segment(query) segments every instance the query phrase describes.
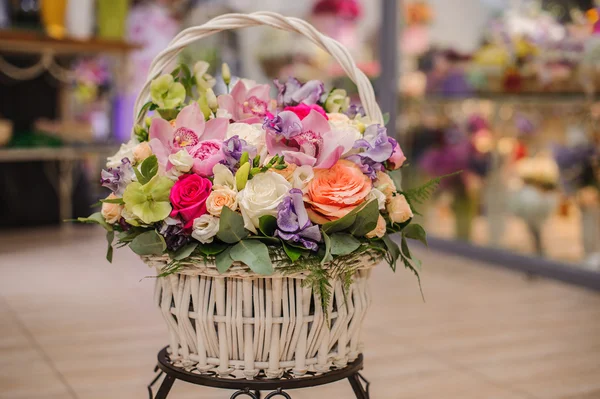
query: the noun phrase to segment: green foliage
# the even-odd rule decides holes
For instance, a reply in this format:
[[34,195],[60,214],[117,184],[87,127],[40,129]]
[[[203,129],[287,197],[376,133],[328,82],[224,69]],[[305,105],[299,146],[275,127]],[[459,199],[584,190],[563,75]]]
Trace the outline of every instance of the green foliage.
[[[331,234],[349,230],[354,236],[364,236],[375,228],[379,214],[378,206],[376,199],[364,205],[358,206],[342,218],[323,224],[322,231],[327,234]],[[371,229],[365,232],[366,227],[371,227]]]
[[385,256],[388,263],[391,269],[395,272],[396,270],[396,263],[401,255],[400,249],[396,243],[392,240],[390,236],[386,234],[382,239],[383,243],[384,243],[386,248],[387,248],[387,252]]
[[100,225],[108,231],[112,231],[113,230],[112,226],[107,223],[106,222],[104,218],[100,212],[96,212],[87,217],[88,218],[80,217],[76,219],[65,220],[67,221],[71,221],[81,223],[92,224],[96,224]]
[[407,238],[419,241],[426,246],[428,246],[427,238],[427,234],[424,228],[420,224],[411,223],[402,230],[404,236]]
[[266,236],[271,237],[273,236],[277,228],[277,220],[275,216],[269,215],[264,215],[259,218],[259,231]]
[[106,237],[108,244],[106,258],[109,263],[112,263],[113,257],[113,244],[112,246],[115,236],[115,234],[114,230],[112,230],[106,232]]
[[403,234],[401,244],[401,259],[406,269],[410,270],[415,276],[416,276],[423,301],[425,300],[422,288],[420,276],[421,262],[417,259],[413,257],[409,249],[408,244],[404,235]]
[[402,193],[406,198],[412,209],[412,204],[415,203],[421,204],[428,200],[435,191],[439,186],[442,180],[449,177],[454,176],[462,172],[463,171],[458,171],[453,173],[437,177],[432,179],[420,186],[412,189],[407,190]]
[[182,247],[176,251],[172,254],[170,254],[171,259],[176,260],[182,260],[190,256],[195,250],[199,243],[195,242],[192,242]]
[[166,244],[164,238],[154,230],[150,230],[143,233],[134,238],[130,244],[130,248],[138,255],[159,255],[163,253],[166,249]]
[[220,219],[219,227],[219,231],[217,234],[217,238],[226,243],[230,244],[234,244],[247,237],[249,233],[244,227],[243,217],[238,213],[233,211],[227,207],[223,207]]
[[271,275],[274,271],[267,246],[263,243],[257,240],[242,240],[237,245],[233,246],[229,252],[229,255],[232,260],[242,262],[248,266],[253,271],[261,275]]
[[330,240],[331,249],[330,251],[332,255],[348,255],[352,253],[360,247],[361,243],[360,241],[350,234],[344,233],[335,233],[331,235]]
[[242,165],[241,165],[235,175],[236,186],[238,190],[239,191],[243,190],[246,186],[251,168],[250,163],[246,163]]
[[199,244],[196,249],[195,253],[199,253],[206,257],[207,256],[213,256],[217,255],[221,253],[231,246],[217,241],[213,241],[212,243],[206,244]]
[[231,249],[233,247],[229,247],[223,251],[216,256],[216,262],[217,269],[220,273],[224,273],[230,268],[234,261],[233,260],[230,255]]
[[324,264],[332,260],[333,258],[331,254],[331,240],[328,234],[324,231],[322,231],[322,235],[325,246],[325,251],[320,264]]
[[289,258],[292,262],[295,262],[304,254],[308,252],[306,250],[292,245],[284,241],[281,241],[284,251]]
[[122,198],[114,198],[110,199],[104,199],[99,201],[100,203],[117,204],[124,205],[124,202]]

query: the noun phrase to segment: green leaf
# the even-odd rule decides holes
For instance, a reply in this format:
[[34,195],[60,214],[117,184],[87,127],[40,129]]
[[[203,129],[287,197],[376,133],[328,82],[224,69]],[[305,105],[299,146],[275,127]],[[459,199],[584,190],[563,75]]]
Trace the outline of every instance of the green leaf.
[[263,243],[257,240],[243,240],[233,247],[231,249],[229,255],[235,261],[243,262],[245,264],[250,267],[250,269],[256,273],[263,275],[269,275],[273,274],[274,269],[270,258],[267,246]]
[[200,244],[197,248],[198,251],[207,256],[213,256],[221,253],[231,246],[228,245],[223,243],[217,242],[213,242],[209,244]]
[[384,126],[387,125],[390,119],[390,115],[389,112],[387,112],[383,114],[383,120]]
[[198,245],[198,243],[190,243],[182,247],[173,254],[171,258],[174,260],[182,260],[190,256],[196,248]]
[[410,205],[411,201],[412,202],[420,204],[424,203],[436,190],[443,179],[457,175],[463,171],[458,171],[453,173],[437,177],[430,180],[419,187],[407,190],[402,193],[406,198]]
[[322,231],[322,234],[325,245],[325,252],[321,261],[321,264],[325,264],[333,259],[331,253],[331,240],[329,236],[324,232],[326,231]]
[[351,227],[350,226],[349,232],[358,237],[364,237],[368,233],[375,229],[377,226],[378,219],[380,214],[377,199],[369,202],[366,206],[362,207],[356,215],[355,221]]
[[115,234],[114,230],[110,230],[112,231],[107,231],[106,236],[106,237],[108,244],[106,258],[109,263],[112,263],[113,255],[113,248],[112,244],[114,240]]
[[358,206],[343,217],[334,221],[328,222],[322,225],[322,232],[329,234],[346,230],[352,226],[356,220],[356,216],[359,211],[365,206]]
[[350,234],[344,233],[335,233],[330,236],[330,243],[331,247],[330,251],[332,255],[347,255],[353,252],[360,247],[361,244],[360,241]]
[[102,226],[103,227],[108,231],[112,231],[113,227],[106,222],[104,218],[100,212],[96,212],[87,217],[88,218],[80,217],[76,219],[66,220],[81,223],[97,224]]
[[146,179],[146,177],[135,167],[132,168],[136,176],[137,181],[141,184],[143,185],[147,183],[151,179]]
[[259,228],[260,232],[266,236],[271,237],[274,235],[275,231],[277,228],[277,218],[271,215],[264,215],[259,218]]
[[124,200],[121,198],[114,198],[112,199],[104,199],[99,201],[100,203],[117,204],[122,205],[124,204]]
[[244,227],[243,217],[241,215],[227,207],[223,207],[220,219],[219,227],[219,231],[216,236],[222,241],[229,244],[233,244],[238,242],[248,236],[249,232]]
[[157,109],[157,111],[162,118],[168,121],[175,119],[179,113],[179,110],[175,109],[169,109],[159,108],[161,109]]
[[216,257],[216,264],[218,272],[222,274],[226,272],[231,266],[234,262],[230,255],[231,249],[231,247],[227,247],[223,252],[219,253]]
[[130,247],[136,254],[141,255],[159,255],[163,253],[166,249],[166,244],[164,238],[154,230],[152,230],[141,234],[138,236],[131,242]]
[[138,114],[138,118],[139,118],[149,110],[153,104],[153,102],[151,101],[149,101],[143,105]]
[[158,163],[156,155],[151,155],[143,161],[140,167],[140,171],[149,182],[157,173],[158,171]]
[[241,165],[235,175],[236,186],[238,190],[239,191],[243,190],[245,187],[248,180],[249,173],[251,168],[250,163],[246,163],[242,165]]
[[284,250],[287,255],[290,259],[293,262],[297,261],[302,255],[302,254],[306,252],[299,248],[288,244],[287,242],[283,241],[282,240]]
[[390,236],[386,234],[382,237],[382,241],[383,241],[388,251],[390,258],[388,261],[389,265],[394,272],[396,271],[396,263],[401,254],[400,248],[398,246],[391,238]]
[[403,235],[407,238],[420,241],[426,246],[428,246],[427,238],[427,234],[424,228],[418,224],[412,223],[405,227],[403,231]]
[[257,240],[271,246],[276,246],[280,247],[281,246],[281,242],[278,238],[272,237],[262,236],[256,235],[251,235],[246,238],[247,239],[252,239]]
[[409,249],[408,244],[405,237],[403,235],[401,243],[401,258],[405,267],[406,268],[413,272],[413,273],[417,278],[419,287],[423,301],[425,301],[420,278],[421,261],[417,259],[413,259]]
[[119,243],[128,243],[132,241],[138,236],[147,231],[146,229],[138,228],[133,227],[126,231],[119,232],[117,236],[117,239]]

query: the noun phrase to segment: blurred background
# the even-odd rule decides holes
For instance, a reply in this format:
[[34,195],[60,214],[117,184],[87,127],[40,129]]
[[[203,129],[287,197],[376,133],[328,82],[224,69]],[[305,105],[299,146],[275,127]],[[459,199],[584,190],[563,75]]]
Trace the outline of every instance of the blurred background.
[[[430,262],[464,271],[454,287],[478,287],[469,295],[482,295],[497,287],[498,304],[514,294],[505,322],[521,306],[541,303],[555,309],[552,292],[578,303],[554,315],[556,320],[578,313],[571,327],[584,319],[591,322],[557,337],[558,344],[580,337],[587,346],[581,352],[596,350],[596,364],[584,367],[585,372],[598,370],[600,302],[596,293],[534,280],[536,274],[600,291],[600,2],[587,0],[307,0],[292,2],[271,0],[0,0],[0,266],[9,271],[2,287],[6,307],[18,313],[18,305],[37,307],[31,285],[20,286],[20,272],[48,260],[50,248],[70,251],[79,245],[101,246],[101,238],[86,227],[71,229],[60,221],[89,214],[92,205],[107,195],[97,179],[106,159],[128,140],[133,122],[133,105],[151,62],[179,31],[227,12],[275,11],[305,19],[349,48],[361,69],[372,79],[384,111],[391,113],[389,131],[394,130],[412,167],[403,175],[403,186],[417,185],[434,176],[463,171],[447,179],[418,215],[431,237]],[[216,75],[222,62],[228,62],[234,74],[265,82],[293,75],[301,80],[318,79],[356,93],[355,87],[327,54],[300,37],[263,27],[217,34],[186,49],[179,58],[191,66],[200,59],[210,62]],[[0,389],[0,398],[118,397],[67,392],[51,396],[5,393]],[[488,398],[555,397],[523,388],[523,393],[471,396],[466,389],[460,397]],[[448,294],[447,269],[433,268],[431,292],[438,289]],[[557,396],[563,398],[600,398],[599,378],[585,395]],[[533,308],[516,320],[529,333],[533,327],[525,322],[538,312]],[[101,250],[83,249],[74,256],[100,258]],[[434,316],[445,315],[448,309],[434,307],[441,295],[432,292]],[[502,269],[483,274],[490,263],[518,270],[510,274]],[[487,324],[494,322],[478,307],[472,316]],[[52,254],[54,263],[68,264],[66,252]],[[0,388],[16,378],[11,373],[0,376]],[[61,307],[88,296],[82,290],[80,299],[60,300]],[[63,326],[54,338],[77,331]],[[526,293],[537,284],[542,299]],[[583,381],[571,381],[559,386],[582,386]],[[405,397],[386,391],[378,397]],[[120,263],[135,262],[134,257],[125,255]],[[56,275],[45,268],[49,282]],[[51,284],[72,284],[63,278]],[[496,354],[511,347],[498,345]],[[459,305],[472,304],[467,296]],[[435,331],[434,317],[427,325]],[[139,268],[137,278],[148,274]]]

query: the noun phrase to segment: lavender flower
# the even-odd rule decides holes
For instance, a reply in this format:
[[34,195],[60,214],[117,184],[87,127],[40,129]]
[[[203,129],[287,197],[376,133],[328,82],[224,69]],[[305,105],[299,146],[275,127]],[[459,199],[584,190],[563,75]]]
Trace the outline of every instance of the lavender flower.
[[236,135],[223,142],[222,150],[226,159],[222,162],[230,169],[235,172],[237,164],[239,163],[241,157],[244,152],[248,152],[249,156],[251,159],[255,157],[257,153],[257,150],[255,146],[248,144],[245,140],[241,139]]
[[184,230],[183,225],[180,221],[169,217],[165,220],[160,229],[159,232],[164,238],[167,246],[167,249],[171,251],[176,251],[178,250],[190,242],[191,239],[190,236],[186,235]]
[[313,225],[309,218],[302,198],[303,194],[300,189],[293,189],[289,191],[289,196],[284,198],[282,202],[278,206],[277,223],[278,228],[275,232],[274,236],[295,244],[299,244],[305,248],[314,251],[318,251],[318,244],[321,240],[321,233],[318,225]]
[[296,78],[290,77],[285,83],[281,83],[276,79],[274,82],[279,91],[277,100],[280,107],[295,105],[302,103],[309,105],[316,104],[321,98],[325,92],[324,83],[317,80],[311,80],[302,85]]
[[362,105],[358,104],[351,104],[345,112],[345,114],[351,119],[355,119],[357,116],[360,117],[367,115]]
[[130,160],[127,158],[123,158],[120,166],[101,171],[101,185],[108,188],[119,197],[122,196],[125,190],[126,186],[134,180],[134,172]]
[[376,172],[384,169],[382,163],[390,158],[397,143],[395,139],[388,137],[386,128],[380,125],[371,125],[366,129],[362,139],[356,141],[353,148],[363,150],[346,158],[360,166],[362,171],[372,179],[376,179]]

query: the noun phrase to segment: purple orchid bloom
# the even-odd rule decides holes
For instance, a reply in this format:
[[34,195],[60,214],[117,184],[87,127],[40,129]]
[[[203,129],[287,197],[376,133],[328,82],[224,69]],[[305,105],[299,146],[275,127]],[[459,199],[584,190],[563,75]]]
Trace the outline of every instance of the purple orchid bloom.
[[190,236],[186,234],[182,223],[178,220],[170,218],[167,218],[160,228],[159,233],[164,237],[166,245],[168,250],[172,251],[176,251],[178,250],[191,241]]
[[266,130],[271,130],[277,133],[283,135],[287,139],[294,137],[302,133],[302,124],[301,122],[295,113],[283,112],[271,119],[266,118],[263,127]]
[[248,151],[249,158],[252,159],[256,157],[257,151],[256,147],[248,144],[245,140],[241,139],[236,135],[223,142],[222,150],[225,158],[222,162],[224,164],[233,172],[237,171],[237,166],[243,153]]
[[134,180],[134,172],[130,160],[127,158],[122,158],[122,165],[115,168],[111,168],[101,171],[101,185],[108,188],[119,197],[121,197],[125,190],[126,186]]
[[285,83],[281,83],[276,79],[274,82],[279,91],[277,99],[278,105],[282,107],[303,103],[309,105],[316,104],[321,98],[325,92],[323,81],[313,80],[309,81],[304,84],[300,83],[296,78],[290,77]]
[[367,115],[362,105],[358,104],[351,104],[348,108],[345,113],[350,119],[355,119],[357,116],[360,117]]
[[312,251],[318,251],[318,244],[321,240],[321,233],[318,225],[313,225],[308,216],[304,203],[302,190],[298,189],[293,189],[289,191],[289,196],[285,197],[278,207],[277,222],[278,229],[275,232],[274,236],[291,243],[299,244],[303,247]]
[[376,179],[376,172],[384,169],[382,164],[391,157],[397,144],[394,138],[388,137],[386,128],[380,125],[371,125],[366,129],[362,139],[357,140],[352,148],[362,150],[361,152],[349,156],[346,158],[360,166],[362,171],[372,179]]

